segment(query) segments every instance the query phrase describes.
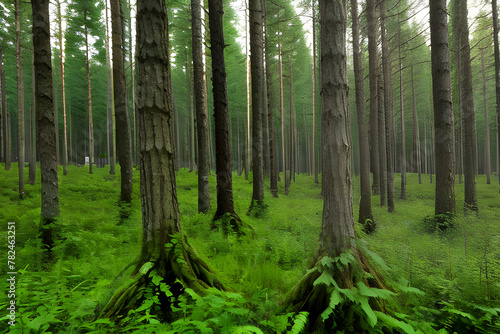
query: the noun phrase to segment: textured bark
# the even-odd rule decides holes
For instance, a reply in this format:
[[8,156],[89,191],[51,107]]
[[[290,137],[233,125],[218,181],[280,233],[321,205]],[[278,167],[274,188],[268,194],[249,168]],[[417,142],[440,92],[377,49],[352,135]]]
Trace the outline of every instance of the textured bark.
[[[33,107],[29,108],[27,124],[28,124],[26,143],[27,154],[26,159],[29,165],[29,185],[35,185],[36,175],[36,134],[33,132],[36,131],[36,124],[34,124],[36,121],[36,97],[33,93],[32,100],[32,106]],[[32,56],[32,92],[35,92],[36,89],[35,84],[35,54],[33,49]],[[58,110],[56,105],[54,102],[54,110]],[[56,137],[56,144],[57,142],[57,135]],[[54,100],[57,101],[57,99]]]
[[196,161],[195,133],[195,126],[194,121],[195,117],[194,112],[192,106],[193,100],[192,95],[192,68],[189,54],[186,48],[186,82],[187,92],[186,107],[186,111],[188,118],[188,126],[189,130],[187,132],[189,144],[188,146],[189,148],[189,171],[197,170]]
[[4,139],[2,143],[4,146],[4,152],[5,170],[10,170],[11,161],[10,126],[10,119],[9,114],[7,110],[6,95],[6,82],[5,78],[4,65],[3,50],[0,45],[0,76],[1,98],[2,124],[3,129],[3,133]]
[[460,98],[460,112],[462,116],[463,136],[463,150],[464,166],[465,188],[465,197],[464,210],[478,211],[475,179],[477,159],[476,144],[476,127],[473,94],[472,75],[470,55],[469,32],[467,18],[467,0],[453,1],[453,15],[455,16],[453,22],[453,34],[457,51],[457,56],[459,64],[458,69],[458,83]]
[[287,178],[287,167],[285,145],[285,131],[284,129],[285,125],[284,112],[283,81],[282,58],[280,41],[278,36],[278,60],[279,72],[280,94],[280,104],[281,126],[281,133],[282,155],[282,164],[283,176],[285,184],[285,195],[288,195]]
[[24,106],[24,88],[22,74],[21,51],[20,28],[20,23],[19,0],[15,0],[16,40],[16,50],[17,84],[18,122],[18,172],[19,176],[18,181],[18,188],[19,196],[22,200],[24,193],[24,173],[25,151]]
[[223,9],[222,0],[209,1],[209,17],[211,44],[212,60],[214,107],[216,154],[217,188],[217,209],[214,217],[214,221],[218,220],[226,215],[230,215],[237,224],[240,220],[234,209],[234,204],[232,186],[232,165],[230,141],[230,124],[227,93],[227,79],[224,56],[223,13]]
[[387,197],[387,152],[386,129],[386,120],[385,97],[384,91],[385,87],[382,71],[380,71],[379,76],[377,81],[378,85],[378,96],[377,100],[378,104],[378,130],[379,160],[380,200],[380,206],[385,206]]
[[131,146],[131,130],[130,119],[128,111],[128,103],[124,65],[124,53],[122,47],[123,17],[121,9],[120,0],[111,0],[110,2],[112,21],[112,44],[113,66],[113,80],[115,115],[116,129],[116,143],[117,155],[120,166],[121,182],[121,187],[120,200],[128,203],[132,202],[133,182],[133,166]]
[[385,0],[382,0],[380,4],[381,37],[382,41],[382,50],[384,85],[384,98],[385,120],[386,151],[387,185],[387,202],[388,212],[394,212],[394,177],[395,155],[395,135],[394,112],[392,77],[392,71],[391,58],[388,45],[387,37]]
[[[492,0],[493,31],[494,47],[495,71],[495,80],[496,102],[497,130],[497,157],[496,161],[497,169],[496,168],[499,185],[500,183],[500,61],[499,42],[498,38],[499,32],[498,15],[497,0]],[[499,191],[500,194],[500,188]]]
[[361,224],[365,224],[368,220],[373,221],[373,217],[371,203],[370,174],[370,158],[368,135],[366,127],[365,114],[364,74],[363,65],[361,58],[360,47],[359,19],[358,14],[358,4],[357,0],[351,0],[351,11],[353,39],[353,57],[355,81],[356,102],[359,142],[360,168],[360,194],[361,196],[359,208],[359,215],[358,220]]
[[375,17],[375,7],[374,0],[366,0],[366,11],[368,30],[369,69],[370,104],[370,158],[371,164],[370,164],[373,175],[372,193],[376,195],[380,194],[380,165],[379,148],[378,111],[378,103],[377,96],[378,88],[377,81],[379,68],[378,61],[377,32],[377,27]]
[[209,130],[208,115],[208,111],[205,102],[205,87],[202,52],[203,44],[201,10],[201,4],[199,0],[191,0],[192,30],[192,56],[193,60],[194,96],[195,102],[198,154],[198,212],[207,213],[210,209],[210,195],[208,178],[210,170]]
[[253,185],[252,202],[250,206],[250,211],[255,205],[262,206],[264,199],[264,170],[263,147],[263,126],[262,117],[264,109],[264,86],[265,82],[264,78],[263,55],[263,41],[262,0],[250,0],[249,5],[250,41],[251,63],[251,80],[252,102],[252,151]]
[[421,152],[419,131],[417,110],[416,103],[416,98],[414,84],[413,66],[412,64],[411,71],[412,95],[412,119],[413,123],[412,144],[412,164],[413,166],[412,171],[418,173],[419,184],[421,184]]
[[84,28],[85,40],[86,67],[87,83],[87,91],[88,105],[89,127],[89,173],[91,174],[93,173],[94,151],[93,119],[92,102],[91,88],[90,71],[90,59],[89,48],[88,33],[88,29],[86,24]]
[[108,154],[107,155],[110,168],[109,174],[115,174],[116,169],[115,166],[115,158],[114,135],[113,108],[113,85],[112,70],[110,53],[109,42],[109,35],[108,12],[108,3],[106,0],[106,7],[105,5],[106,15],[106,35],[105,40],[106,56],[107,78],[107,150]]
[[481,61],[482,69],[483,91],[484,112],[485,114],[485,138],[486,136],[485,143],[485,171],[487,178],[487,184],[491,184],[491,166],[490,143],[490,133],[488,117],[487,103],[486,84],[485,70],[484,53],[484,49],[481,49]]
[[[400,199],[406,200],[406,172],[407,168],[406,149],[405,109],[404,108],[404,95],[402,73],[402,66],[401,43],[401,23],[398,26],[398,36],[399,68],[400,103],[401,117],[401,178],[401,182]],[[399,14],[398,15],[398,21],[400,21]]]
[[53,104],[52,87],[52,71],[50,37],[49,0],[32,0],[33,20],[33,38],[35,58],[35,80],[36,84],[35,93],[37,128],[37,140],[40,159],[41,181],[41,215],[43,220],[52,220],[59,215],[58,183],[56,149],[55,121]]
[[316,158],[315,154],[316,150],[315,140],[316,134],[316,29],[315,4],[315,0],[311,0],[312,6],[312,43],[313,59],[312,82],[312,105],[313,113],[312,146],[312,171],[313,169],[315,183],[319,183],[318,176],[318,170],[316,166]]
[[268,112],[269,104],[268,99],[269,95],[268,90],[268,80],[266,64],[267,64],[266,60],[267,54],[269,51],[267,43],[267,27],[266,23],[267,17],[266,1],[262,1],[262,25],[263,31],[262,38],[263,56],[262,60],[263,64],[263,83],[262,81],[263,88],[263,94],[262,98],[263,102],[263,111],[261,115],[262,129],[263,133],[262,138],[263,153],[264,165],[264,172],[266,176],[271,176],[271,162],[270,158],[271,142],[271,138],[270,127],[268,121]]
[[[133,39],[133,35],[134,34],[130,33],[129,48],[130,70],[132,103],[131,108],[133,116],[133,153],[134,155],[132,160],[134,164],[139,164],[139,151],[138,147],[139,141],[139,136],[138,119],[136,111],[135,92],[135,73],[134,66],[135,68],[135,63],[132,52]],[[132,19],[128,19],[128,31],[132,33]],[[128,6],[131,14],[132,9],[131,2],[132,1],[128,0]]]
[[454,126],[451,91],[450,60],[448,38],[448,30],[446,0],[430,0],[429,2],[431,37],[431,52],[432,74],[435,138],[435,159],[436,181],[435,206],[435,214],[455,214],[455,195],[454,191],[455,177],[455,165]]

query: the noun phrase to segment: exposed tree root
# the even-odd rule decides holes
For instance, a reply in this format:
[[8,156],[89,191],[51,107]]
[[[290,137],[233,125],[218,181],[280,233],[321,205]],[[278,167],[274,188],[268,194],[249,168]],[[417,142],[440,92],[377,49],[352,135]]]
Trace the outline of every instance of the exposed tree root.
[[[317,268],[322,266],[319,264],[326,255],[320,255],[314,268],[308,271],[291,290],[287,293],[282,301],[282,305],[287,311],[294,312],[300,312],[305,311],[309,313],[309,332],[320,331],[340,319],[330,319],[324,323],[320,315],[329,307],[331,293],[333,287],[322,284],[313,285],[323,273]],[[340,289],[350,289],[356,286],[357,282],[362,282],[369,288],[387,289],[381,277],[370,265],[362,253],[357,249],[352,253],[356,263],[347,265],[341,270],[335,267],[331,274],[332,278]],[[374,298],[369,301],[372,309],[383,312],[385,312],[385,308],[384,301]],[[355,274],[354,266],[359,266],[358,268],[369,275]],[[350,303],[346,303],[338,306],[346,313]],[[347,321],[343,318],[342,321]]]
[[[139,260],[130,278],[119,288],[115,292],[99,313],[97,318],[109,318],[116,319],[121,317],[127,315],[128,311],[137,308],[143,299],[145,288],[152,284],[151,272],[155,271],[155,275],[159,276],[163,278],[162,282],[168,285],[174,297],[182,294],[185,288],[189,288],[193,290],[197,293],[203,295],[205,290],[210,287],[214,287],[220,290],[226,291],[231,289],[224,286],[217,277],[213,270],[201,259],[194,248],[193,249],[184,235],[182,241],[160,253],[160,256],[156,258],[153,254],[142,255]],[[162,305],[163,318],[168,318],[170,313],[170,299],[163,294],[160,298]]]
[[211,228],[214,230],[221,229],[226,237],[231,231],[237,234],[237,236],[244,236],[248,234],[253,238],[255,233],[253,227],[246,223],[244,223],[236,213],[227,213],[221,216],[216,214],[212,222]]

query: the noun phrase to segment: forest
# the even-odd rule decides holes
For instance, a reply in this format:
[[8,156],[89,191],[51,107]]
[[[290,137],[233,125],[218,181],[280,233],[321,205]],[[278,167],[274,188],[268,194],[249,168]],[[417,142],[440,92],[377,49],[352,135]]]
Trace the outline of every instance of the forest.
[[0,333],[414,333],[435,334],[500,333],[500,66],[497,0],[98,0],[0,0],[0,241],[1,262]]

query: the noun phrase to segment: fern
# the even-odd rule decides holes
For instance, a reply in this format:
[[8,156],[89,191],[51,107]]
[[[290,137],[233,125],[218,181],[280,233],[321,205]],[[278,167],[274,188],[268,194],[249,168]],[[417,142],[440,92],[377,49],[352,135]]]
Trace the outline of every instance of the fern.
[[307,312],[298,312],[300,313],[296,314],[293,320],[293,324],[292,328],[289,333],[290,334],[299,334],[303,332],[306,328],[306,326],[308,321],[308,317],[309,313]]

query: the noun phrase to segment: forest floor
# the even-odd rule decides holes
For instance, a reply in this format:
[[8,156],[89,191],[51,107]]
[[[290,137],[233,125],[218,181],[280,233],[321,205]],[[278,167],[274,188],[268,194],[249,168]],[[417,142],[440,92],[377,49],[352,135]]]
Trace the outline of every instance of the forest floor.
[[[18,273],[16,284],[16,327],[5,327],[10,300],[4,292],[0,298],[0,333],[42,333],[46,332],[63,333],[100,332],[97,327],[114,326],[107,321],[93,322],[94,312],[118,286],[117,275],[139,255],[142,232],[138,170],[134,176],[134,199],[127,219],[121,220],[118,206],[120,174],[110,175],[107,168],[95,168],[92,175],[83,167],[68,166],[68,175],[59,174],[60,216],[57,223],[58,239],[54,251],[56,261],[50,271],[42,271],[40,248],[37,237],[40,212],[40,179],[33,185],[26,184],[24,199],[20,201],[17,189],[17,165],[13,163],[9,172],[0,165],[1,273],[7,273],[7,229],[9,221],[15,223],[15,269]],[[500,269],[500,198],[496,176],[488,186],[484,175],[477,177],[479,215],[464,216],[460,212],[445,231],[430,230],[424,219],[434,213],[434,186],[425,174],[420,185],[416,174],[407,174],[406,200],[395,199],[395,213],[388,213],[377,195],[372,197],[374,215],[378,230],[372,235],[365,235],[357,224],[358,241],[374,260],[374,264],[392,282],[424,292],[397,296],[398,310],[416,323],[424,320],[434,329],[460,333],[486,332],[499,329]],[[216,206],[215,173],[209,176],[212,210],[208,215],[197,214],[197,173],[182,169],[176,175],[182,229],[202,258],[206,260],[222,280],[243,296],[241,304],[253,314],[251,323],[267,332],[286,332],[293,323],[293,316],[278,317],[279,301],[314,263],[322,217],[321,185],[305,174],[297,175],[288,196],[284,195],[283,182],[279,182],[279,198],[274,198],[266,191],[267,210],[258,218],[246,216],[252,197],[252,182],[234,174],[233,185],[235,209],[243,221],[255,228],[255,236],[242,239],[230,234],[226,239],[222,232],[210,230],[210,225]],[[155,319],[146,312],[146,317],[135,319],[125,332],[147,332],[138,324],[146,322],[156,324]],[[353,177],[354,212],[357,217],[359,198],[359,177]],[[233,314],[228,328],[245,327],[245,316]],[[462,207],[464,185],[456,182],[457,209]],[[219,318],[217,325],[224,324],[223,309],[229,301],[220,297],[221,311],[211,316]],[[395,175],[395,195],[399,198],[400,174]],[[1,291],[9,291],[8,281],[1,279]]]

